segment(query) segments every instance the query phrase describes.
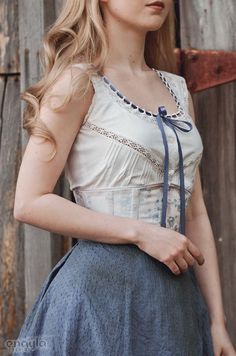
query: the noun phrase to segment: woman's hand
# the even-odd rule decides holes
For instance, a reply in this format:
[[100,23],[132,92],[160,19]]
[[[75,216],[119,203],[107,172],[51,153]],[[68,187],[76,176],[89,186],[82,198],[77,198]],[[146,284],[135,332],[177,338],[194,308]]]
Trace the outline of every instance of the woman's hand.
[[196,262],[201,265],[204,263],[204,258],[201,252],[197,246],[190,241],[186,236],[175,231],[170,229],[158,226],[155,224],[147,224],[145,223],[141,225],[136,244],[139,248],[151,256],[155,258],[166,265],[173,273],[177,275],[187,270],[188,266],[192,266]]
[[214,351],[214,356],[236,356],[236,352],[230,340],[230,338],[226,329],[225,325],[222,323],[212,322],[211,325],[211,331],[213,343]]

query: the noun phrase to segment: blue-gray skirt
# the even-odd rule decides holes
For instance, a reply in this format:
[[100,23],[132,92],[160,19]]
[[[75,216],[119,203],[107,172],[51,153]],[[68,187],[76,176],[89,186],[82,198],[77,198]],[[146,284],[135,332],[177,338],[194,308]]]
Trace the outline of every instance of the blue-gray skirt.
[[66,356],[199,356],[214,356],[208,311],[196,279],[193,267],[177,276],[172,273],[167,266],[140,250],[136,245],[126,244],[109,244],[85,240],[79,240],[72,248],[55,266],[45,281],[39,294],[25,320],[18,337],[13,355]]

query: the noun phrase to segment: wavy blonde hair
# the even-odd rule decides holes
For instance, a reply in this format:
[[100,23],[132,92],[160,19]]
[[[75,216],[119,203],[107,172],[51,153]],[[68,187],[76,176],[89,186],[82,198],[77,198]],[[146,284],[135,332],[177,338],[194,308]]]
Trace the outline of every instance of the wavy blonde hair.
[[[47,95],[50,87],[54,84],[65,69],[70,68],[72,64],[81,62],[92,63],[96,60],[96,65],[89,66],[71,78],[70,92],[66,93],[60,105],[52,108],[56,112],[65,107],[70,101],[74,94],[84,96],[89,88],[91,76],[97,73],[103,75],[103,67],[108,51],[108,41],[99,0],[66,0],[58,18],[48,29],[43,38],[43,45],[40,54],[40,60],[42,67],[42,78],[37,82],[21,93],[20,98],[26,102],[26,104],[23,115],[23,128],[26,129],[29,136],[33,134],[51,142],[55,149],[51,160],[56,153],[56,141],[54,135],[50,132],[45,124],[39,117],[39,112],[41,104],[51,96]],[[146,63],[151,69],[151,67],[176,73],[177,69],[175,58],[173,51],[175,44],[175,17],[174,6],[173,6],[161,28],[156,31],[147,32],[144,55]]]

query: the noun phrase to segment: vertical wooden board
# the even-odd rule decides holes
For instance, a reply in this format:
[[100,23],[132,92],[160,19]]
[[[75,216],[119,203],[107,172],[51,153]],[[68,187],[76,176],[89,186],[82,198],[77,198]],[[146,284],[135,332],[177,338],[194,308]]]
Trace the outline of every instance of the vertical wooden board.
[[213,0],[200,0],[196,1],[192,0],[180,0],[181,20],[181,48],[194,48],[206,50],[235,50],[236,42],[235,24],[236,2],[233,0],[228,0],[223,3],[219,0],[211,1]]
[[65,0],[55,0],[55,6],[56,16],[58,16],[61,10],[63,5],[65,2]]
[[18,47],[19,49],[18,40],[18,0],[0,0],[0,73],[19,73],[19,58]]
[[[25,0],[21,0],[19,3],[19,25],[20,47],[20,61],[21,83],[21,91],[25,90],[29,86],[39,79],[40,75],[39,48],[41,48],[42,42],[42,38],[44,31],[44,15],[43,0],[33,0],[29,1]],[[24,140],[26,144],[26,136],[24,136]]]
[[44,14],[43,31],[45,32],[55,19],[56,15],[55,0],[44,0],[43,3]]
[[[236,110],[235,99],[236,95],[236,82],[207,90],[193,95],[194,104],[198,127],[204,144],[204,153],[201,165],[201,171],[204,197],[212,226],[216,243],[219,262],[224,305],[227,318],[227,328],[231,336],[232,341],[236,340],[236,324],[234,316],[236,312],[236,288],[234,282],[236,278],[236,264],[235,260],[236,250],[235,238],[236,234],[236,130],[235,114]],[[236,30],[235,18],[236,4],[234,0],[228,0],[222,7],[222,2],[218,0],[214,2],[202,0],[194,1],[181,0],[180,4],[181,16],[181,48],[194,48],[206,50],[210,49],[221,50],[235,50],[236,44],[235,34]]]
[[24,301],[24,264],[23,243],[21,225],[13,217],[14,195],[19,163],[20,147],[20,106],[18,98],[20,88],[18,76],[9,76],[6,82],[6,87],[3,100],[2,115],[1,145],[0,154],[0,194],[1,198],[0,211],[0,290],[1,297],[0,300],[0,312],[1,316],[0,321],[1,338],[0,343],[0,350],[4,351],[4,340],[15,337],[18,325],[23,322],[24,314],[24,309],[22,301]]
[[4,98],[6,86],[6,77],[0,75],[0,146],[1,144],[1,135],[3,119],[2,116],[3,110]]
[[24,266],[23,242],[21,225],[13,218],[14,195],[17,173],[19,166],[20,144],[20,113],[19,96],[20,86],[19,79],[18,26],[17,18],[18,0],[12,0],[6,1],[0,0],[0,104],[0,191],[1,200],[0,209],[0,312],[0,354],[3,355],[7,351],[4,343],[7,339],[16,337],[18,325],[22,323],[24,316],[24,276],[23,272]]

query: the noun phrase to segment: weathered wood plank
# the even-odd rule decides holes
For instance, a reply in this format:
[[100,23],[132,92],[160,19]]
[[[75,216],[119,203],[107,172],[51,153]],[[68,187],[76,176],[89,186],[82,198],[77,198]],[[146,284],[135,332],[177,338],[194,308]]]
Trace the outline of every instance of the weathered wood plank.
[[19,71],[18,38],[17,34],[18,28],[17,24],[18,16],[18,0],[12,0],[6,1],[0,0],[0,104],[0,195],[1,199],[0,210],[0,300],[0,355],[5,354],[6,349],[4,343],[7,339],[16,337],[18,326],[22,323],[25,313],[23,301],[24,301],[24,262],[22,229],[20,224],[13,217],[14,193],[19,165],[20,149],[20,115],[19,92],[20,94]]
[[0,25],[1,23],[0,30],[0,73],[19,73],[19,66],[18,43],[18,35],[17,37],[18,27],[17,19],[18,11],[18,0],[10,0],[6,1],[4,0],[0,0]]
[[[236,194],[235,190],[236,184],[236,105],[235,101],[236,93],[236,84],[234,82],[229,84],[201,92],[193,95],[198,127],[203,140],[204,148],[204,153],[201,165],[202,180],[204,197],[215,237],[221,277],[224,305],[227,318],[227,327],[233,341],[236,341],[236,322],[234,316],[236,312],[236,290],[234,282],[236,278],[236,263],[235,259],[236,251],[235,239],[236,235]],[[229,0],[222,5],[222,1],[190,0],[182,0],[180,4],[181,12],[181,40],[182,48],[194,48],[206,50],[210,49],[223,50],[236,50],[236,26],[235,22],[236,4],[234,0]]]
[[2,118],[3,108],[4,101],[3,99],[5,94],[6,82],[6,77],[1,75],[0,76],[0,146],[1,144],[1,134],[2,128],[3,116]]
[[0,300],[0,328],[1,332],[0,349],[3,349],[3,343],[6,339],[15,337],[18,325],[22,323],[24,316],[24,304],[21,302],[24,301],[24,267],[23,242],[21,226],[13,217],[14,195],[18,169],[19,167],[20,141],[20,105],[18,100],[20,87],[18,76],[9,76],[6,81],[6,86],[4,93],[2,112],[2,125],[1,136],[0,159],[0,194],[1,198],[0,211],[0,290],[1,297]]
[[65,0],[55,0],[55,6],[56,16],[58,16],[62,7],[65,2]]
[[192,0],[180,0],[181,16],[181,48],[195,48],[209,50],[235,50],[236,42],[235,24],[236,2],[233,0],[226,0],[222,6],[222,1],[218,0],[213,1],[211,0],[200,0],[196,1]]

